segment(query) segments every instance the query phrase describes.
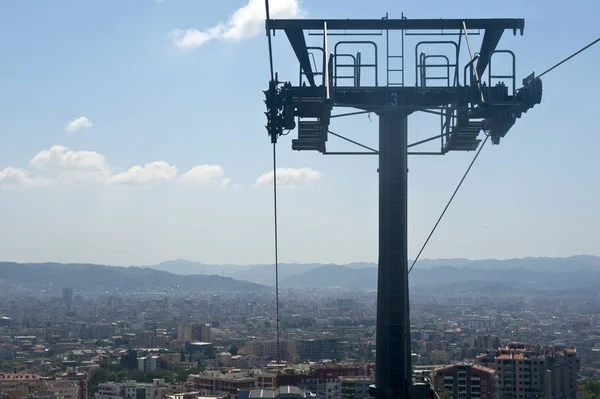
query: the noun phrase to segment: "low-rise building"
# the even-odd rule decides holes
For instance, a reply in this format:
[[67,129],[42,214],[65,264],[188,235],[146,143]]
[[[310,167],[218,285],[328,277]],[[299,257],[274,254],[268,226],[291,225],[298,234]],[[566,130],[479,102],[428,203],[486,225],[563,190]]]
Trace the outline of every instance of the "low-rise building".
[[0,360],[13,360],[16,358],[17,348],[13,345],[7,344],[3,344],[5,345],[0,345]]
[[88,399],[88,376],[86,372],[80,371],[68,371],[70,372],[60,373],[55,377],[65,380],[76,382],[78,386],[79,390],[78,389],[79,394],[78,399]]
[[59,397],[65,399],[80,399],[79,389],[80,390],[78,383],[75,381],[64,380],[58,379],[60,380],[51,380],[46,382],[47,390],[54,393]]
[[189,382],[191,379],[194,391],[199,391],[201,395],[210,395],[233,394],[237,393],[238,390],[250,389],[255,388],[256,380],[254,376],[251,376],[239,370],[230,372],[225,374],[218,372],[207,372],[197,375],[191,375],[187,378]]
[[337,399],[356,399],[367,398],[371,396],[369,393],[369,386],[374,384],[374,380],[369,378],[363,377],[338,377],[337,388]]
[[249,399],[306,399],[306,394],[301,389],[295,386],[282,386],[273,390],[267,389],[261,389],[251,390],[249,394]]
[[44,382],[39,375],[26,373],[0,373],[0,392],[4,395],[10,398],[16,397],[15,398],[25,397],[35,392],[47,392]]

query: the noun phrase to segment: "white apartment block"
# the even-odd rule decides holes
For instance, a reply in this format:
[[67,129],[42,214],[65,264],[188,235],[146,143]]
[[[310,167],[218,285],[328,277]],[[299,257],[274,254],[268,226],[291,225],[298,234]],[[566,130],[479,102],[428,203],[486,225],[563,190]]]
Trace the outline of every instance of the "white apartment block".
[[147,356],[143,357],[140,357],[136,360],[138,360],[138,370],[141,371],[154,371],[158,368],[159,364],[159,359],[161,359],[157,356]]

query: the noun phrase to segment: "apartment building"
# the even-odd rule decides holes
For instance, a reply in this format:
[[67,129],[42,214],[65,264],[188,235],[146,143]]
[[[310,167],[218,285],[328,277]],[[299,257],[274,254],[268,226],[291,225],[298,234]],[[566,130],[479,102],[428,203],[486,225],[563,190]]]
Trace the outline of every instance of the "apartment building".
[[575,349],[536,346],[532,347],[516,344],[501,348],[495,353],[484,354],[477,358],[477,363],[494,369],[498,373],[499,379],[500,398],[505,399],[538,398],[542,396],[546,399],[576,399],[577,382],[580,370],[580,362]]
[[187,378],[194,390],[200,392],[200,395],[213,395],[236,394],[240,390],[247,390],[256,387],[256,378],[239,370],[232,370],[231,372],[224,374],[219,371],[213,372],[207,372],[197,375],[191,375]]
[[166,346],[167,342],[167,337],[163,335],[154,335],[151,333],[140,333],[133,338],[132,343],[135,347],[148,348],[157,348]]
[[580,368],[580,361],[575,349],[563,349],[565,350],[549,351],[545,353],[546,361],[546,372],[545,395],[547,398],[558,399],[576,399],[577,395],[577,382],[579,378]]
[[136,381],[128,381],[121,383],[102,383],[98,385],[98,391],[95,395],[95,399],[164,399],[169,395],[177,394],[184,390],[183,385],[166,384],[163,379],[155,379],[152,384],[140,383]]
[[190,370],[198,367],[198,362],[194,361],[181,361],[172,364],[174,369],[177,369]]
[[143,356],[145,357],[140,357],[137,359],[138,363],[138,370],[141,371],[154,371],[158,368],[159,364],[159,361],[160,357],[158,356]]
[[98,391],[95,395],[95,399],[145,399],[148,394],[146,387],[146,384],[139,384],[140,388],[138,393],[138,385],[137,381],[128,381],[123,383],[102,383],[98,385]]
[[464,362],[437,368],[433,371],[433,382],[435,391],[440,395],[447,393],[451,399],[499,399],[499,379],[495,370],[491,368],[471,363]]
[[232,359],[232,354],[228,352],[222,352],[218,354],[217,354],[216,358],[217,362],[217,365],[221,367],[232,367],[233,362]]
[[154,379],[152,385],[146,389],[151,390],[150,397],[146,399],[165,399],[169,397],[169,396],[178,395],[184,392],[188,392],[192,390],[192,387],[179,383],[168,383],[163,379]]
[[210,324],[204,323],[199,324],[191,325],[191,341],[196,342],[205,342],[209,343],[213,341],[211,341],[211,328]]
[[189,323],[181,322],[178,327],[178,340],[183,343],[190,342],[202,342],[211,343],[211,328],[210,324],[204,323]]
[[473,346],[480,351],[484,351],[488,350],[495,351],[500,347],[500,340],[498,336],[489,334],[487,335],[482,335],[474,337]]
[[[261,341],[252,341],[246,342],[243,348],[246,355],[260,357],[267,357],[273,359],[278,359],[277,350],[278,346],[276,340],[265,340]],[[291,340],[283,340],[279,342],[280,360],[292,360],[297,355],[296,346],[296,342]]]
[[296,340],[296,350],[301,361],[317,361],[325,359],[336,360],[342,359],[348,346],[348,342],[343,342],[336,338],[327,338],[323,339]]
[[255,373],[256,382],[256,386],[263,389],[275,389],[277,386],[277,373],[261,372]]
[[339,377],[356,377],[361,375],[362,371],[360,367],[324,367],[320,368],[300,371],[292,373],[286,373],[277,375],[277,386],[290,385],[297,386],[306,391],[316,395],[320,398],[327,399],[336,399],[338,389]]
[[14,360],[16,357],[17,349],[18,348],[13,345],[7,344],[2,344],[4,345],[0,345],[0,360]]

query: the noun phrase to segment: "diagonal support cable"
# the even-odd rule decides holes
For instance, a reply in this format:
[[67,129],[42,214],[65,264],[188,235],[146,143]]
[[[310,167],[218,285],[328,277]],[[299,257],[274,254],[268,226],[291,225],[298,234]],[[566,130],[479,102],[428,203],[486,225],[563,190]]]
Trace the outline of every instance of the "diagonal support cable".
[[584,47],[580,49],[566,58],[562,60],[539,75],[538,74],[538,78],[540,78],[544,75],[558,67],[589,48],[600,41],[600,37],[599,37]]
[[408,270],[409,275],[434,233],[445,214],[455,197],[462,185],[468,175],[486,143],[491,135],[486,135],[486,137],[482,143],[462,177],[453,193],[427,238]]
[[435,140],[445,136],[445,134],[441,134],[439,135],[433,136],[426,139],[421,140],[407,145],[407,148],[409,148]]
[[[488,134],[478,150],[473,159],[459,183],[447,204],[441,214],[415,259],[412,263],[408,271],[408,274],[414,267],[442,219],[444,215],[457,193],[479,155],[490,136]],[[548,73],[594,45],[600,41],[600,37],[589,43],[589,44],[578,50],[540,74],[538,78]],[[471,46],[468,42],[468,37],[466,37],[468,45]]]
[[380,153],[375,149],[365,145],[353,140],[341,135],[328,130],[328,133],[341,139],[356,145],[365,149],[369,150],[374,153],[376,154]]

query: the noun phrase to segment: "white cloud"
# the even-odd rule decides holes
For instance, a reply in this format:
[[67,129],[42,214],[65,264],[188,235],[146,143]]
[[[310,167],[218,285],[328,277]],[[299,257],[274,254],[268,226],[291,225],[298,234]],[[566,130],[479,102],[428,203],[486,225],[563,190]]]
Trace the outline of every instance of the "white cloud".
[[[306,167],[300,168],[277,168],[277,185],[285,187],[297,187],[305,185],[315,181],[322,177],[322,175],[319,171]],[[255,187],[273,185],[274,175],[273,170],[259,176],[256,182]]]
[[28,186],[47,185],[53,183],[102,183],[117,186],[146,186],[161,182],[176,180],[180,183],[192,186],[206,187],[204,186],[236,187],[230,184],[231,179],[226,176],[222,166],[205,164],[195,166],[185,173],[178,179],[178,168],[164,161],[153,162],[135,166],[121,173],[113,174],[111,168],[102,154],[92,151],[82,151],[72,150],[62,145],[54,145],[50,149],[41,151],[32,158],[29,163],[29,169],[32,173],[36,173],[39,177],[32,177],[24,170],[10,167],[0,171],[0,186]]
[[0,171],[0,188],[5,187],[32,187],[47,186],[52,184],[52,180],[41,177],[31,177],[28,172],[24,171],[24,170],[12,167],[6,167],[5,169]]
[[[237,41],[258,35],[264,29],[265,15],[265,0],[248,0],[248,3],[235,11],[226,23],[220,23],[213,27],[202,31],[195,29],[177,29],[171,32],[171,36],[176,46],[185,49],[198,47],[213,39],[219,39]],[[271,18],[295,18],[300,17],[303,13],[299,4],[299,0],[271,0],[269,5]]]
[[218,184],[222,187],[226,187],[232,179],[225,177],[224,169],[219,165],[202,164],[194,167],[181,176],[178,181],[185,184],[194,185],[204,187],[216,184]]
[[204,44],[212,39],[219,37],[219,33],[218,28],[214,28],[203,32],[196,29],[184,29],[186,30],[179,29],[173,30],[170,34],[174,41],[176,46],[185,49],[198,47]]
[[143,166],[139,165],[133,167],[127,171],[114,175],[107,180],[107,183],[117,185],[144,186],[175,179],[177,175],[177,167],[169,165],[167,162],[161,161],[148,163]]
[[66,125],[65,130],[69,133],[74,133],[80,130],[91,128],[93,124],[92,123],[87,117],[83,116],[80,117],[75,119],[71,121]]
[[60,178],[64,180],[105,180],[110,174],[110,168],[102,154],[92,151],[75,151],[63,146],[56,145],[47,150],[43,150],[33,157],[29,163],[30,167],[46,175],[52,175]]

